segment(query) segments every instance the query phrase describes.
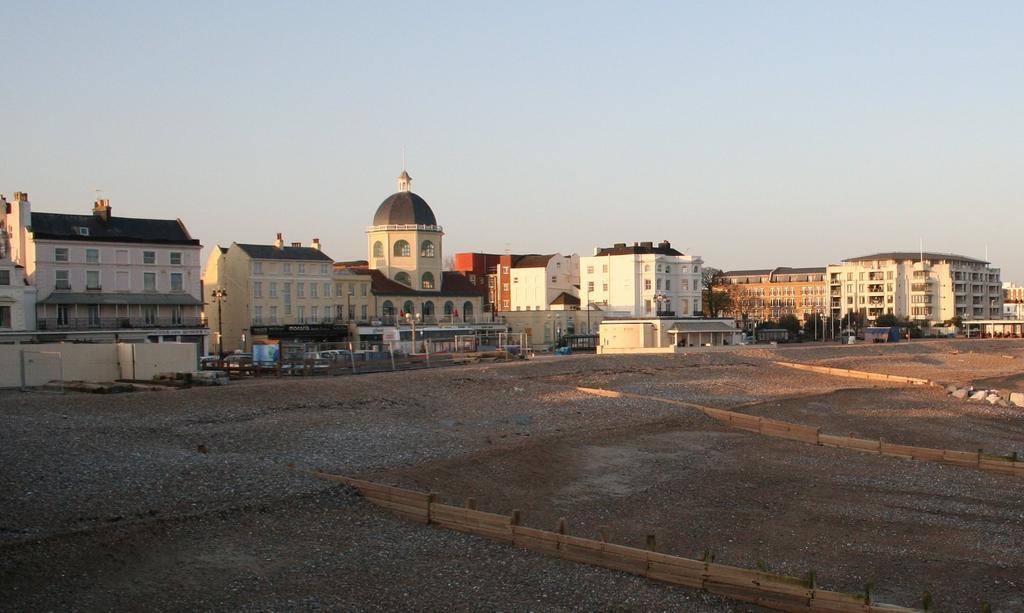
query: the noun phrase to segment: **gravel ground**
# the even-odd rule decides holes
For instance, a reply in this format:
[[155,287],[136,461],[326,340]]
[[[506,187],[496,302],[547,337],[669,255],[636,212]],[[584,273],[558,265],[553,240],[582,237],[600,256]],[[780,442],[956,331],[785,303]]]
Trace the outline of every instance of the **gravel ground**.
[[[752,566],[761,558],[779,570],[800,574],[813,564],[829,587],[856,588],[871,559],[893,559],[907,567],[879,584],[894,601],[913,605],[913,591],[927,584],[949,589],[944,602],[965,603],[983,593],[1018,606],[1021,540],[1020,483],[1001,476],[773,441],[729,430],[701,416],[659,403],[588,396],[572,389],[578,384],[666,394],[724,408],[740,403],[803,402],[797,397],[886,392],[875,384],[777,368],[770,359],[819,362],[856,357],[870,367],[904,372],[902,361],[942,372],[948,363],[922,364],[923,357],[966,355],[971,371],[990,378],[1013,376],[1008,345],[977,341],[963,344],[919,343],[882,357],[844,347],[752,348],[678,356],[546,357],[526,362],[335,378],[239,382],[223,387],[109,396],[0,393],[0,609],[392,609],[399,608],[748,610],[716,599],[392,519],[288,465],[423,484],[455,498],[477,494],[485,507],[500,511],[521,506],[529,525],[550,526],[559,513],[571,515],[574,528],[591,534],[599,522],[620,526],[622,538],[642,538],[640,525],[657,527],[661,548],[690,556],[709,546],[719,551],[719,560]],[[978,563],[973,575],[947,575],[953,560]],[[915,534],[948,547],[933,554],[912,544]],[[889,530],[900,538],[885,547],[872,536]],[[944,430],[923,425],[921,434],[944,440]],[[808,478],[814,485],[807,495],[795,495]],[[798,539],[805,524],[814,538]],[[983,423],[973,418],[964,422],[969,430]]]

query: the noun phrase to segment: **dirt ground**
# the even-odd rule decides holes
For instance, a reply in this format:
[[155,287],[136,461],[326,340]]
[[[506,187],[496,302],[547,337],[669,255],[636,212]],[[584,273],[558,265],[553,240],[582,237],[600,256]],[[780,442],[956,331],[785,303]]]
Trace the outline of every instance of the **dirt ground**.
[[637,392],[820,426],[826,431],[950,449],[1024,452],[1024,411],[954,401],[939,388],[917,388],[826,376],[778,367],[775,360],[817,364],[1013,389],[1024,379],[1024,341],[921,341],[890,346],[783,346],[669,356],[551,357],[510,364],[308,380],[264,380],[210,388],[113,396],[0,394],[0,610],[75,609],[137,610],[456,609],[748,611],[752,607],[606,570],[591,568],[396,519],[338,487],[313,479],[301,469],[321,469],[431,491],[452,502],[474,495],[480,508],[500,512],[521,509],[525,525],[549,528],[565,516],[572,533],[591,536],[606,525],[613,542],[641,545],[646,534],[656,533],[659,550],[694,557],[711,548],[720,562],[799,575],[814,570],[822,587],[857,591],[873,580],[877,600],[913,606],[928,589],[940,611],[970,611],[986,600],[995,611],[1024,611],[1024,483],[1016,477],[791,442],[733,430],[685,408],[639,399],[605,399],[575,392],[576,385]]

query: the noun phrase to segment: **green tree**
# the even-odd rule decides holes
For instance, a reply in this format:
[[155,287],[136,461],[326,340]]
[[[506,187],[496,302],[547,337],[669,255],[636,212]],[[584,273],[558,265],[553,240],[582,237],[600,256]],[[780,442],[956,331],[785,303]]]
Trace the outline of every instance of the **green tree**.
[[789,314],[780,317],[778,324],[780,328],[788,330],[791,335],[797,335],[801,329],[801,324],[799,320],[795,315]]
[[899,326],[900,322],[898,318],[893,314],[886,313],[880,316],[876,320],[875,325],[881,327],[892,327]]

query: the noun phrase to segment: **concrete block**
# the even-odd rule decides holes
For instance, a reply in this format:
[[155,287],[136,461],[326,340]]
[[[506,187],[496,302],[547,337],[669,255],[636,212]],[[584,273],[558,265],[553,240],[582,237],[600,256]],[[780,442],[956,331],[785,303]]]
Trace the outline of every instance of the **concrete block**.
[[987,397],[989,393],[987,390],[979,390],[972,393],[969,397],[970,400],[975,401],[984,401]]
[[985,400],[991,404],[995,405],[1002,399],[998,393],[990,393],[986,396]]
[[1012,392],[1009,396],[1009,402],[1014,405],[1020,407],[1024,407],[1024,393],[1018,392]]
[[969,391],[967,388],[959,388],[952,392],[952,397],[959,399],[967,399]]

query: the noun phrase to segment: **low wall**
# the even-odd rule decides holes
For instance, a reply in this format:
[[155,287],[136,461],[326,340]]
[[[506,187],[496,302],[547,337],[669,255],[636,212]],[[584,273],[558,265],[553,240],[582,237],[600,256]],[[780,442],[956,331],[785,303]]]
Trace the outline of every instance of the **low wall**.
[[0,345],[0,388],[35,387],[54,381],[110,382],[119,379],[151,379],[160,372],[191,372],[197,369],[197,345],[190,343],[45,343],[41,344]]
[[520,525],[519,511],[504,515],[477,510],[471,499],[462,507],[437,503],[434,495],[321,472],[316,472],[318,478],[343,483],[355,488],[371,502],[409,519],[487,538],[562,559],[617,570],[676,585],[696,589],[777,610],[846,613],[914,612],[918,610],[894,605],[871,602],[868,596],[819,589],[812,581],[783,575],[717,564],[710,560],[695,560],[653,551],[653,537],[648,537],[649,549],[641,549],[566,534],[565,521],[561,520],[557,533]]
[[672,404],[697,410],[718,421],[737,428],[767,436],[789,439],[810,444],[848,449],[899,458],[939,462],[1016,476],[1024,477],[1024,458],[1016,459],[1010,457],[985,454],[981,452],[968,452],[920,447],[890,443],[881,439],[875,440],[822,434],[820,428],[797,424],[665,398],[596,388],[576,387],[577,391],[598,396],[616,398],[632,398]]
[[818,366],[796,363],[776,361],[774,364],[789,368],[849,378],[872,380],[932,386],[936,385],[934,382],[924,379],[853,370]]

